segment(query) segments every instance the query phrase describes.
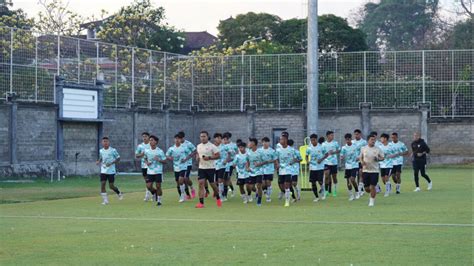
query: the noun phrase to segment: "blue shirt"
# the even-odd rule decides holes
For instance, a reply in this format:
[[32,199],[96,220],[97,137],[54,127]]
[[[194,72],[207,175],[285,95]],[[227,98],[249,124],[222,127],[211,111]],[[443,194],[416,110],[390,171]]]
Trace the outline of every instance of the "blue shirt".
[[220,156],[215,162],[216,171],[221,169],[226,168],[227,164],[226,162],[228,154],[228,148],[230,148],[226,145],[221,143],[219,146],[216,147],[220,150],[219,151]]
[[299,160],[298,162],[294,162],[292,165],[291,175],[299,175],[300,163],[301,159],[302,160],[300,152],[296,149],[292,147],[294,154],[294,158]]
[[396,153],[396,151],[389,142],[387,145],[383,145],[381,142],[379,147],[382,151],[384,154],[384,160],[379,162],[380,169],[381,168],[392,168],[393,166],[393,158],[389,158],[387,157]]
[[233,160],[235,157],[239,152],[238,147],[235,143],[231,142],[227,144],[225,144],[227,147],[229,155],[230,153],[230,158],[231,160],[227,163],[226,168],[226,172],[229,172],[230,170],[230,168],[233,164]]
[[249,173],[246,168],[246,165],[248,161],[248,157],[246,153],[244,154],[238,153],[234,158],[232,162],[232,163],[235,167],[237,172],[237,178],[240,179],[244,179],[249,177]]
[[[272,148],[270,147],[267,149],[263,148],[260,148],[262,155],[263,161],[274,161],[277,159],[276,155],[276,151]],[[269,163],[262,166],[264,176],[265,175],[273,175],[275,171],[274,162],[270,163]]]
[[286,149],[282,147],[277,149],[276,152],[277,158],[279,162],[280,167],[279,170],[279,175],[291,175],[292,173],[292,165],[289,164],[294,161],[294,150],[289,146],[288,145]]
[[[390,143],[396,152],[397,153],[403,153],[408,151],[407,147],[406,146],[403,142],[399,141],[396,143],[392,142]],[[393,160],[393,165],[403,165],[404,160],[402,155],[399,156],[395,157],[391,160]]]
[[357,157],[360,157],[361,149],[363,147],[368,145],[367,141],[365,139],[361,138],[360,140],[353,139],[352,141],[352,145],[354,145],[357,149]]
[[116,150],[115,148],[109,147],[108,149],[102,148],[99,152],[99,158],[101,161],[101,174],[114,174],[116,173],[116,169],[115,164],[111,164],[110,166],[107,166],[107,164],[111,163],[117,159],[121,157],[120,156]]
[[263,166],[255,166],[256,163],[261,163],[265,160],[263,160],[263,155],[260,149],[258,149],[255,151],[254,151],[251,149],[250,148],[247,152],[249,164],[250,172],[250,176],[258,176],[263,174],[262,167]]
[[350,146],[346,144],[346,145],[342,147],[340,155],[342,159],[343,156],[344,158],[345,164],[345,168],[346,170],[359,168],[358,158],[358,154],[360,151],[358,152],[357,148],[358,147],[353,144]]
[[[135,155],[140,155],[138,154],[144,153],[145,150],[150,148],[150,144],[140,143],[142,144],[137,145],[137,147],[135,151]],[[142,157],[141,160],[141,167],[142,169],[146,169],[147,167],[144,157]]]
[[173,159],[173,168],[175,172],[179,172],[185,170],[187,170],[187,162],[182,162],[182,161],[186,156],[186,150],[187,148],[183,145],[182,144],[178,147],[175,145],[172,146],[167,150],[166,155],[168,157],[172,157]]
[[[186,149],[185,148],[186,157],[188,156],[195,151],[196,151],[196,146],[194,144],[187,140],[186,140],[180,145],[183,145]],[[192,158],[190,158],[186,161],[186,165],[188,166],[192,166]]]
[[336,153],[340,148],[340,147],[337,141],[333,140],[330,142],[326,141],[322,144],[325,149],[329,152],[329,151],[333,151],[334,153],[326,158],[324,163],[327,165],[337,165],[338,163],[338,157]]
[[318,146],[313,146],[310,142],[306,151],[306,155],[309,156],[309,160],[310,170],[314,171],[323,170],[324,170],[324,160],[321,161],[321,163],[318,163],[318,160],[320,160],[324,157],[327,152],[324,147],[320,144],[316,145]]
[[145,151],[145,160],[151,163],[148,167],[147,174],[154,175],[159,174],[163,174],[163,164],[155,159],[155,157],[156,157],[161,160],[166,160],[166,157],[164,153],[161,149],[157,147],[153,150],[151,147]]

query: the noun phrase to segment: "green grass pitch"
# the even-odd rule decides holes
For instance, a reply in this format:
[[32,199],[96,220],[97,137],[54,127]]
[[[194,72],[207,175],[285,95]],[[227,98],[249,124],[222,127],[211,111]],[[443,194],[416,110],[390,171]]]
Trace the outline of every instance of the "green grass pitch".
[[473,165],[427,169],[434,182],[433,191],[426,191],[426,182],[421,180],[423,192],[413,193],[414,187],[411,170],[405,169],[403,175],[402,194],[385,198],[380,193],[373,208],[367,207],[368,195],[355,202],[348,202],[344,179],[339,175],[340,183],[338,197],[329,197],[325,202],[313,203],[312,192],[303,192],[302,200],[288,208],[283,208],[283,202],[278,201],[276,189],[271,203],[264,203],[260,208],[253,204],[244,205],[238,195],[225,203],[219,210],[212,199],[206,199],[206,209],[195,209],[196,200],[179,204],[170,174],[165,184],[163,207],[157,208],[152,202],[143,202],[144,186],[141,177],[119,176],[116,183],[126,194],[122,202],[109,192],[110,205],[102,206],[98,192],[99,186],[98,177],[68,178],[60,182],[0,183],[0,265],[141,265],[148,264],[171,265],[232,265],[236,264],[283,265],[473,265]]

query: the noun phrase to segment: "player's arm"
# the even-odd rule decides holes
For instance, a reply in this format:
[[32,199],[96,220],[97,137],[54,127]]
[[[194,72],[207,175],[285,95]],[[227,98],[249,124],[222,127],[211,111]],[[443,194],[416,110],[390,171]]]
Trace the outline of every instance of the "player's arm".
[[117,153],[114,155],[115,159],[111,162],[106,164],[107,168],[108,167],[117,163],[120,161],[120,157],[118,153]]
[[145,150],[143,150],[139,147],[138,146],[135,153],[135,157],[138,159],[143,158],[145,154],[144,151]]

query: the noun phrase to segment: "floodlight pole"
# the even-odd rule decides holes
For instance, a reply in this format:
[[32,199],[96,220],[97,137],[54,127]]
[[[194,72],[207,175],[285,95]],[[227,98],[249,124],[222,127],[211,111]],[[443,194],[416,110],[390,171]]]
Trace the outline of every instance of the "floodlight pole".
[[317,8],[318,4],[318,0],[308,0],[308,36],[307,59],[307,135],[313,134],[318,132],[318,125],[319,121],[318,112],[318,12]]

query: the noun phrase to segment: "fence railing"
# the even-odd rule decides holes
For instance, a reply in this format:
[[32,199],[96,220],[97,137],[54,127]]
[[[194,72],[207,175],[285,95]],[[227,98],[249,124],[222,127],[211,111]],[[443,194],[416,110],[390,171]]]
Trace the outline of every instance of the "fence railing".
[[[106,107],[125,108],[133,106],[150,109],[160,109],[165,105],[172,110],[190,110],[193,105],[200,111],[244,111],[247,105],[254,105],[259,110],[279,110],[302,109],[306,102],[306,54],[248,55],[194,57],[65,36],[43,35],[28,30],[0,27],[0,94],[15,93],[20,101],[41,102],[55,102],[54,81],[56,75],[62,76],[68,83],[92,84],[98,79],[104,81],[104,99]],[[319,60],[319,109],[338,110],[359,108],[360,104],[370,102],[374,109],[389,108],[393,109],[416,108],[419,103],[431,103],[431,116],[452,117],[474,116],[474,50],[432,50],[428,51],[408,51],[332,53],[321,54]]]

